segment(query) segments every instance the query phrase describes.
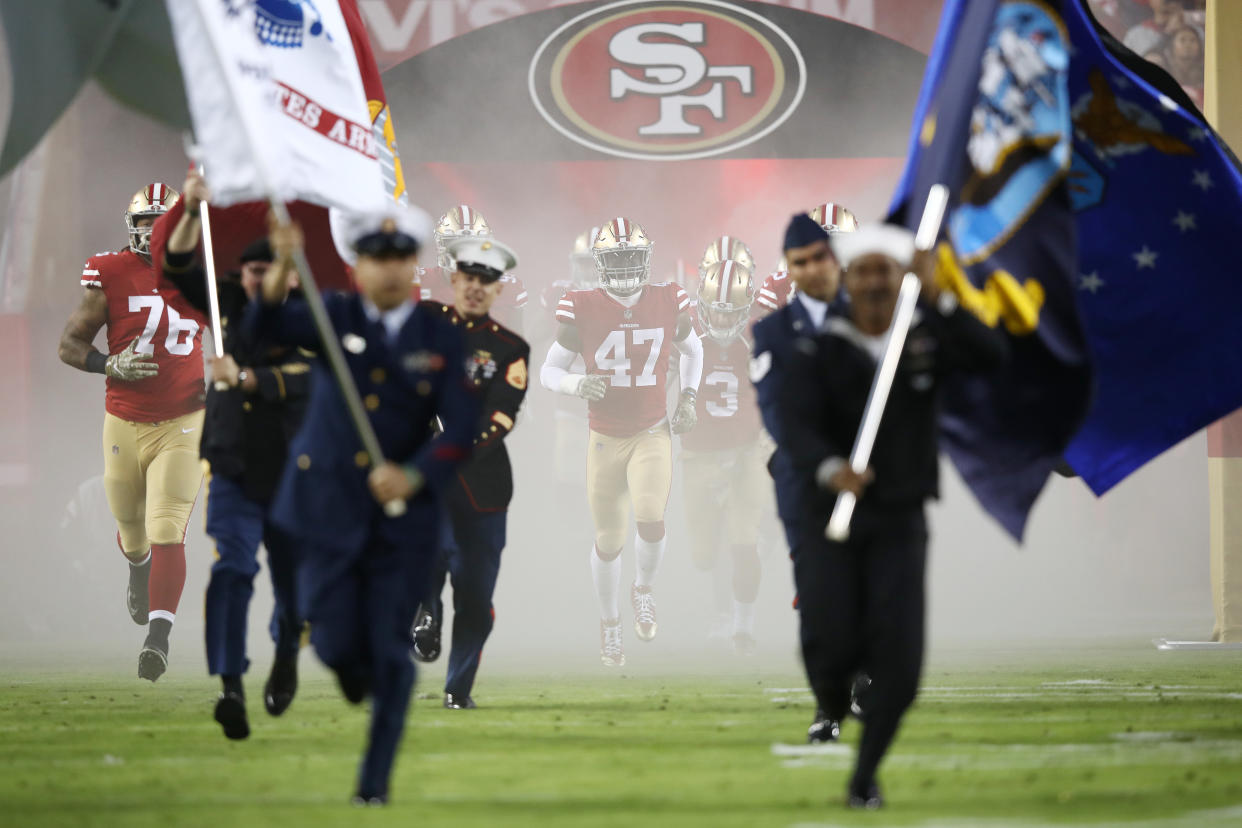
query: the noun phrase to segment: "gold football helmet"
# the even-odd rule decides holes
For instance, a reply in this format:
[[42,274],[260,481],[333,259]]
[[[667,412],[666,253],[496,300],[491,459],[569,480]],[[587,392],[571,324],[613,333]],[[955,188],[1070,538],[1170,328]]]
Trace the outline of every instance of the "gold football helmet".
[[823,227],[830,234],[856,231],[858,227],[858,221],[851,211],[839,204],[828,202],[816,206],[809,211],[810,217]]
[[593,244],[600,231],[601,227],[595,226],[580,234],[575,238],[570,256],[571,281],[576,289],[589,289],[599,287],[599,277],[596,271],[593,252]]
[[492,232],[488,223],[482,214],[468,205],[461,204],[453,207],[441,216],[434,229],[434,235],[437,251],[438,265],[448,273],[455,271],[455,264],[446,247],[454,240],[464,236],[473,236],[492,237]]
[[754,258],[749,248],[740,238],[724,235],[713,240],[705,250],[698,268],[700,280],[705,277],[708,269],[712,264],[728,260],[732,260],[741,264],[753,272],[755,268]]
[[708,266],[700,283],[697,295],[697,304],[699,316],[711,337],[720,344],[731,341],[745,329],[757,291],[752,269],[740,262],[728,259]]
[[[148,185],[133,195],[126,210],[124,218],[129,238],[129,247],[135,253],[147,259],[150,255],[149,245],[152,226],[157,218],[170,209],[179,199],[180,193],[157,181]],[[149,218],[149,222],[138,223]]]
[[592,252],[601,287],[617,296],[632,296],[650,281],[651,258],[653,243],[640,225],[623,217],[616,217],[601,227],[592,244]]

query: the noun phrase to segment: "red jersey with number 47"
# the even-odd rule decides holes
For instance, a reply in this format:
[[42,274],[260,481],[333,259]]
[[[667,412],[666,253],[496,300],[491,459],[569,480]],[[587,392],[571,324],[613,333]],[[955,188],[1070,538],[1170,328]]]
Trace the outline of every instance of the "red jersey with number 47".
[[556,319],[578,329],[586,373],[608,377],[609,386],[603,400],[589,403],[590,429],[608,436],[621,437],[633,435],[658,423],[667,416],[666,387],[669,359],[677,331],[679,317],[689,306],[689,297],[680,286],[670,283],[645,285],[637,302],[628,308],[603,289],[569,290],[557,304]]
[[739,335],[728,343],[720,344],[710,336],[696,315],[695,327],[701,338],[704,355],[702,379],[697,398],[697,422],[693,429],[681,436],[682,448],[693,451],[711,451],[733,449],[753,443],[760,435],[761,423],[755,389],[749,378],[750,344],[745,336]]
[[205,391],[201,342],[202,317],[170,283],[161,279],[149,262],[126,248],[118,253],[101,253],[89,258],[84,266],[81,282],[86,288],[103,290],[107,303],[107,337],[109,355],[119,353],[137,338],[136,353],[153,355],[159,371],[156,376],[136,381],[106,379],[106,409],[108,413],[131,422],[157,422],[174,419],[204,407]]

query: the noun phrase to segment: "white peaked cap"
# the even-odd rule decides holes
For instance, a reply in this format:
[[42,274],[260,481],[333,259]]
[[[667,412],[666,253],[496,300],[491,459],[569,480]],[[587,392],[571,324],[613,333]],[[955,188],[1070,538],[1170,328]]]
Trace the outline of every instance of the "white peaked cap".
[[342,260],[350,266],[356,265],[357,256],[353,245],[361,238],[381,231],[385,222],[390,220],[396,225],[396,231],[413,237],[422,248],[432,238],[433,222],[431,216],[419,207],[413,205],[407,206],[392,202],[375,209],[362,211],[349,211],[334,207],[329,210],[330,227],[334,244]]
[[481,266],[496,272],[497,276],[517,266],[517,258],[514,252],[505,244],[493,238],[473,236],[463,236],[452,241],[446,248],[447,252],[459,266]]
[[908,265],[912,260],[915,250],[915,238],[913,233],[907,229],[897,225],[881,223],[862,224],[856,232],[832,234],[830,241],[834,254],[842,268],[848,269],[852,262],[862,256],[869,254],[881,254],[889,257],[904,265]]

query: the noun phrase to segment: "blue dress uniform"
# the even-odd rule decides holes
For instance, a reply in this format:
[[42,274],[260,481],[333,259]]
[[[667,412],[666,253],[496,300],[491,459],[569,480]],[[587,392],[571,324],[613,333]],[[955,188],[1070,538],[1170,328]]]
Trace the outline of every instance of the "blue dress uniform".
[[753,356],[750,368],[751,379],[756,389],[764,427],[777,445],[767,464],[774,482],[778,515],[783,525],[791,555],[796,549],[796,528],[798,517],[796,479],[788,447],[782,439],[780,419],[778,412],[780,387],[787,373],[796,340],[800,337],[814,334],[813,322],[800,297],[795,296],[788,304],[756,323],[753,328]]
[[[206,657],[210,674],[236,678],[247,672],[246,633],[254,577],[259,569],[257,554],[260,543],[266,548],[275,601],[270,626],[277,661],[273,678],[284,664],[285,691],[273,695],[272,681],[265,692],[265,705],[277,716],[293,698],[288,683],[299,650],[302,622],[298,613],[294,587],[294,549],[290,539],[270,518],[269,505],[286,460],[287,446],[300,426],[310,385],[310,366],[305,354],[289,346],[258,347],[237,332],[249,300],[240,284],[222,280],[217,286],[224,351],[255,373],[257,392],[249,395],[237,388],[221,391],[209,386],[200,452],[207,464],[206,533],[215,540],[215,556],[205,600]],[[193,264],[193,253],[169,253],[164,257],[164,275],[175,284],[191,305],[206,313],[209,304],[203,268]],[[272,261],[270,249],[265,240],[247,247],[241,261]],[[231,732],[226,726],[226,735],[239,739],[248,734],[248,726]]]
[[[311,630],[311,641],[322,661],[336,673],[345,697],[354,703],[372,695],[371,730],[358,777],[358,794],[363,800],[386,799],[390,774],[403,729],[416,672],[409,655],[409,632],[437,547],[440,494],[472,446],[477,406],[465,377],[462,334],[434,309],[407,303],[383,315],[358,294],[326,293],[323,299],[386,459],[416,467],[427,483],[407,504],[405,515],[389,519],[367,486],[371,459],[361,448],[342,397],[324,361],[314,362],[312,391],[302,431],[295,437],[273,507],[274,520],[303,544],[298,574],[299,597]],[[268,339],[309,348],[317,347],[317,333],[305,303],[291,300],[280,306],[253,302],[247,312],[246,328]],[[433,438],[432,421],[440,417],[446,429]]]
[[448,305],[430,305],[465,334],[468,376],[478,390],[481,406],[476,426],[472,458],[460,468],[446,495],[448,521],[442,531],[441,555],[432,577],[428,602],[437,624],[444,617],[441,595],[446,578],[451,577],[455,615],[445,690],[447,707],[473,707],[470,696],[484,645],[494,625],[493,595],[506,536],[507,509],[513,494],[513,475],[504,439],[512,429],[527,390],[530,347],[524,339],[487,317],[466,320]]

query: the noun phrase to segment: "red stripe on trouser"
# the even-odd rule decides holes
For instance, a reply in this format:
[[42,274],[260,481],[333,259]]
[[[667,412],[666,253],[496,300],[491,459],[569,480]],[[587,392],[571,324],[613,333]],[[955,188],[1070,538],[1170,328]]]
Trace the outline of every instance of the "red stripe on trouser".
[[152,544],[151,549],[152,556],[149,582],[150,610],[155,611],[160,610],[175,614],[177,610],[186,579],[185,544]]

